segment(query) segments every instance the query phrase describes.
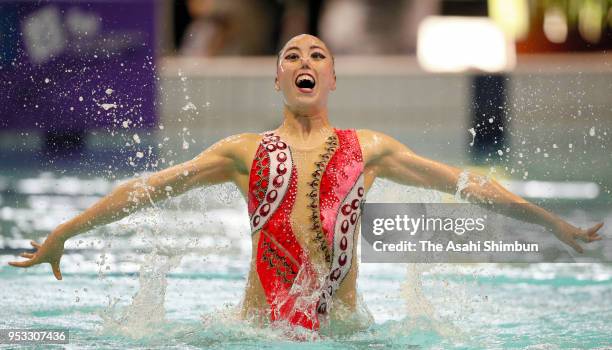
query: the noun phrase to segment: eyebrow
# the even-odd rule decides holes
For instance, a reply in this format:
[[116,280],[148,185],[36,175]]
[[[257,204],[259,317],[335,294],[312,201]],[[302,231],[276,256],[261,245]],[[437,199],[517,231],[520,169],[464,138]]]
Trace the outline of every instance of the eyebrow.
[[[311,48],[309,49],[320,49],[324,51],[328,51],[321,46],[313,45],[309,47]],[[300,51],[299,47],[295,46],[292,46],[287,48],[283,51],[285,52],[289,51],[293,49]]]

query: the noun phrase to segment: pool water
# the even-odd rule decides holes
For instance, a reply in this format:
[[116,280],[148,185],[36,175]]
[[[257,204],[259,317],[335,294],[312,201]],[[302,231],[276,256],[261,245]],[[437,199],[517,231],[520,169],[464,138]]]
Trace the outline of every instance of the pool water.
[[[358,284],[363,308],[373,321],[366,330],[352,332],[332,324],[320,335],[280,326],[262,328],[239,319],[237,313],[244,290],[250,257],[249,227],[243,200],[234,188],[226,185],[195,191],[69,241],[61,266],[64,279],[56,282],[48,264],[20,270],[6,265],[32,239],[40,240],[57,224],[79,212],[109,190],[113,184],[103,179],[36,174],[30,177],[4,177],[4,191],[0,193],[0,328],[64,328],[70,331],[70,344],[55,347],[73,349],[102,348],[115,349],[188,348],[251,349],[269,348],[348,349],[487,349],[526,348],[535,349],[612,348],[612,264],[360,264]],[[368,201],[441,201],[439,194],[409,189],[399,189],[382,182],[371,191]],[[574,204],[559,213],[571,220],[577,218],[600,219],[612,225],[612,213],[605,204],[582,209]]]

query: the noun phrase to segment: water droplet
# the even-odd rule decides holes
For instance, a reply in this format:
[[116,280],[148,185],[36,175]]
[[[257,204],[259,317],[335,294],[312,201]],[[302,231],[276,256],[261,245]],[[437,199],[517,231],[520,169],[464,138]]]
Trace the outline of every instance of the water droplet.
[[[472,135],[472,140],[470,144],[468,145],[472,146],[474,145],[474,141],[475,139],[476,133],[474,128],[470,128],[469,130],[468,128],[468,132]],[[207,103],[208,105],[208,102]]]
[[117,105],[114,103],[102,103],[104,104],[100,104],[98,105],[104,109],[104,110],[108,110],[112,108],[117,108]]
[[189,102],[184,106],[183,105],[182,110],[185,111],[191,110],[195,110],[197,109],[195,105],[191,102]]

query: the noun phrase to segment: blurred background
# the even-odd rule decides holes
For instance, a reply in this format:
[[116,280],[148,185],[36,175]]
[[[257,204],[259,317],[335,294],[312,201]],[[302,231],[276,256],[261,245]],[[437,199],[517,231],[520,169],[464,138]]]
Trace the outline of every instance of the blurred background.
[[[267,131],[281,124],[282,98],[273,88],[276,54],[286,40],[299,33],[319,35],[334,52],[338,84],[330,99],[330,121],[339,128],[371,128],[393,136],[423,156],[493,176],[510,189],[581,227],[603,221],[605,238],[611,235],[612,213],[612,0],[143,0],[49,1],[0,0],[0,283],[0,328],[70,328],[70,341],[78,347],[105,344],[112,348],[152,348],[190,344],[197,348],[245,344],[250,348],[270,348],[279,338],[264,330],[244,331],[244,323],[232,324],[227,308],[241,300],[252,248],[245,202],[231,184],[195,190],[68,241],[62,263],[63,282],[55,281],[47,264],[24,270],[7,266],[34,240],[41,242],[60,222],[70,219],[108,193],[118,182],[191,159],[219,139],[238,133]],[[457,338],[461,348],[610,348],[612,273],[611,264],[560,264],[498,265],[360,264],[359,288],[379,325],[352,340],[352,347],[450,348]],[[367,199],[372,202],[445,202],[441,194],[376,181]],[[588,246],[588,256],[602,262],[612,262],[610,238]],[[339,341],[312,344],[337,349]],[[567,251],[577,262],[594,261]],[[143,335],[151,336],[152,342],[138,342]]]
[[612,55],[612,0],[307,0],[69,1],[5,1],[0,2],[0,217],[2,234],[15,237],[31,229],[42,231],[53,228],[64,214],[42,221],[52,208],[71,206],[81,210],[109,191],[117,180],[166,167],[191,158],[221,138],[240,132],[260,132],[277,127],[281,121],[282,100],[273,89],[275,56],[286,40],[299,33],[319,35],[335,54],[339,87],[330,99],[330,120],[340,128],[369,128],[388,133],[422,155],[464,168],[478,166],[482,171],[504,179],[511,190],[536,201],[551,199],[576,205],[594,204],[601,209],[610,208],[612,183]]

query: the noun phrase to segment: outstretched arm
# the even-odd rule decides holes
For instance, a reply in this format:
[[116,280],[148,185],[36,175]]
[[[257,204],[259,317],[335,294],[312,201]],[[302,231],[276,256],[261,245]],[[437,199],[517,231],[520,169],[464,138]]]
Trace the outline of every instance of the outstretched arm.
[[[458,193],[462,198],[519,220],[544,226],[551,230],[559,239],[579,252],[583,251],[582,247],[577,243],[577,238],[585,242],[590,242],[602,239],[597,232],[604,224],[600,223],[588,229],[584,230],[571,225],[554,214],[508,191],[496,181],[479,175],[465,172],[460,169],[418,156],[398,141],[384,134],[367,130],[361,130],[360,135],[369,167],[376,177],[383,177],[402,184],[433,189],[448,193]],[[510,204],[519,204],[511,206],[494,204]]]
[[21,256],[29,260],[8,263],[17,267],[29,267],[33,265],[47,262],[51,264],[54,275],[58,279],[62,279],[59,264],[64,248],[64,244],[67,239],[95,228],[121,219],[140,209],[147,207],[161,200],[184,193],[190,189],[206,185],[221,183],[234,180],[238,171],[244,166],[239,155],[249,140],[249,134],[227,138],[215,144],[190,161],[166,169],[142,178],[133,179],[123,183],[116,188],[112,192],[72,219],[60,225],[47,237],[42,245],[32,241],[32,245],[37,251],[33,253],[22,253]]

